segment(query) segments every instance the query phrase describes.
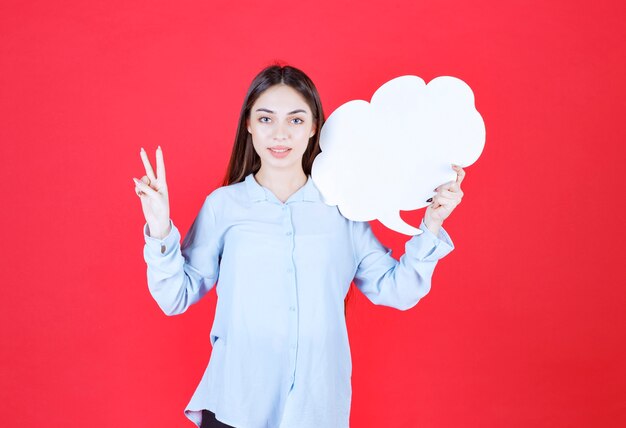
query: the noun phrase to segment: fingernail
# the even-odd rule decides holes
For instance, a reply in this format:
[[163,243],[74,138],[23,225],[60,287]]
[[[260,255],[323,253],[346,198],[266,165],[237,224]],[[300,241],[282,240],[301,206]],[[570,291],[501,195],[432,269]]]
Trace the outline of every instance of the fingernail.
[[159,150],[161,150],[161,146],[159,144],[158,149]]
[[135,184],[139,184],[139,181],[135,178],[133,178],[133,180]]
[[143,147],[141,147],[141,151],[145,151]]
[[429,203],[433,201],[433,198],[429,198],[426,202],[430,202]]

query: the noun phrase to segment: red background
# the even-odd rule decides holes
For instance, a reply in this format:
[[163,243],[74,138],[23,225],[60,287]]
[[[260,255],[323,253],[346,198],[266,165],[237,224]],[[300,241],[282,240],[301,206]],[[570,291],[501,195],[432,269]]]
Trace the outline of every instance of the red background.
[[[459,77],[472,87],[488,133],[483,156],[467,170],[464,201],[444,224],[457,248],[437,266],[431,293],[407,313],[374,305],[356,291],[348,305],[348,321],[354,365],[351,427],[556,427],[626,426],[626,302],[624,257],[624,146],[626,6],[620,1],[473,1],[297,2],[119,1],[3,1],[0,5],[0,127],[2,256],[0,382],[2,426],[39,427],[191,427],[182,412],[201,377],[210,355],[209,333],[216,303],[214,291],[182,316],[165,317],[148,292],[142,255],[144,221],[131,178],[144,175],[138,149],[143,145],[153,160],[157,145],[164,147],[173,218],[185,233],[207,194],[219,185],[229,156],[241,101],[254,74],[274,60],[282,60],[305,70],[318,85],[327,115],[348,99],[368,99],[379,85],[402,74],[416,74],[428,81],[443,74]],[[374,225],[380,239],[400,256],[407,238]],[[422,210],[402,215],[417,226]]]

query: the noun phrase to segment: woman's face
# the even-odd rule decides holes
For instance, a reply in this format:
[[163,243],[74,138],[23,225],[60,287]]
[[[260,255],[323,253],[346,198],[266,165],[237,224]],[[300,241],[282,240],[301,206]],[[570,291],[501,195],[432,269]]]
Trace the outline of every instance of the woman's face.
[[253,146],[261,159],[262,166],[266,168],[301,168],[303,155],[307,147],[309,139],[315,132],[312,112],[304,98],[294,89],[287,85],[280,84],[272,86],[263,92],[252,106],[247,123],[248,132],[252,135]]

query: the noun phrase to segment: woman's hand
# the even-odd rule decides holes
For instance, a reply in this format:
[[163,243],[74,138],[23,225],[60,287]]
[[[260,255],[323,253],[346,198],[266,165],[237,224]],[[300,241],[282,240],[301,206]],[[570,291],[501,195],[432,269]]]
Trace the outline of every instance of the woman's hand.
[[135,185],[135,191],[141,201],[143,213],[149,228],[149,235],[155,238],[161,239],[167,236],[171,230],[170,219],[170,215],[166,177],[162,151],[159,145],[156,151],[156,159],[157,175],[155,175],[145,150],[142,147],[140,154],[146,173],[140,180],[133,178]]
[[452,165],[452,167],[457,173],[456,181],[446,183],[439,186],[435,189],[436,194],[433,198],[432,204],[428,206],[425,213],[424,221],[426,225],[431,231],[437,235],[440,227],[445,219],[449,216],[454,209],[461,201],[463,194],[460,186],[465,176],[465,172],[460,166]]

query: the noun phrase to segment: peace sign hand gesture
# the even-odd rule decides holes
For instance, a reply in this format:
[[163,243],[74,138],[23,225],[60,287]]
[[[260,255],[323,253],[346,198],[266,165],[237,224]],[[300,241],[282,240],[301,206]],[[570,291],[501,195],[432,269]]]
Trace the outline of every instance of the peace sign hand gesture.
[[155,175],[145,150],[142,147],[140,154],[146,173],[139,181],[133,177],[135,184],[135,191],[141,201],[143,213],[149,228],[149,236],[159,239],[166,237],[171,230],[169,205],[164,162],[161,147],[159,146],[156,151],[156,158],[157,174]]
[[456,181],[446,183],[437,187],[435,190],[437,193],[433,198],[432,204],[427,207],[425,214],[425,222],[428,227],[436,230],[451,213],[461,201],[463,194],[460,186],[465,176],[464,170],[460,166],[454,165],[452,167],[457,173]]

